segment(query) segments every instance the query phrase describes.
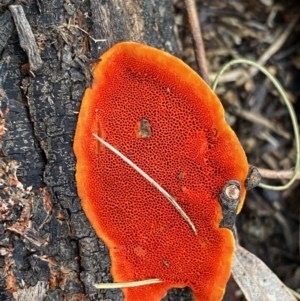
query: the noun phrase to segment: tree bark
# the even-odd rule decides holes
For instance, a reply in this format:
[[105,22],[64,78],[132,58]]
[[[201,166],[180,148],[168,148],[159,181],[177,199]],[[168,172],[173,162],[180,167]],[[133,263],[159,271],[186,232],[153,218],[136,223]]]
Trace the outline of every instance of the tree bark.
[[[127,40],[145,43],[178,55],[178,48],[174,31],[175,24],[171,0],[110,0],[71,1],[55,0],[39,1],[29,0],[20,2],[23,8],[36,42],[43,63],[34,66],[34,60],[21,42],[21,34],[14,29],[15,26],[8,7],[9,1],[5,0],[0,6],[0,102],[0,127],[2,158],[0,166],[1,179],[0,206],[0,300],[46,300],[103,300],[122,301],[123,297],[121,290],[95,290],[94,283],[112,281],[108,252],[104,244],[95,234],[82,210],[77,194],[74,176],[75,170],[75,159],[72,148],[77,115],[85,88],[91,84],[91,75],[88,63],[97,60],[101,54],[117,42]],[[172,290],[163,300],[174,300],[188,301],[192,300],[190,290]],[[26,44],[32,48],[31,42]]]

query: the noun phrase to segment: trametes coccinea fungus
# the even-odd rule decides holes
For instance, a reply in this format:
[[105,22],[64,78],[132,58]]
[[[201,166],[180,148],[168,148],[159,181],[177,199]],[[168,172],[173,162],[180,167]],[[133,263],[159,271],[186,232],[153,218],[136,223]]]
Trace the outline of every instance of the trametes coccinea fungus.
[[[77,124],[74,148],[77,159],[76,172],[77,189],[85,212],[97,234],[109,248],[112,274],[115,283],[159,278],[163,283],[123,289],[126,301],[160,301],[169,288],[190,286],[196,301],[221,301],[230,273],[234,250],[234,238],[231,230],[226,227],[219,198],[221,191],[238,198],[238,203],[231,211],[241,209],[245,195],[245,181],[248,171],[248,164],[243,150],[235,134],[224,119],[224,110],[218,98],[198,75],[180,60],[172,55],[148,46],[130,42],[118,43],[101,56],[101,60],[93,70],[94,77],[93,86],[85,91]],[[131,167],[98,141],[93,135],[94,133],[112,145],[140,167],[174,197],[193,222],[197,230],[197,236],[178,212],[162,194]],[[238,195],[230,189],[236,184],[240,185]]]

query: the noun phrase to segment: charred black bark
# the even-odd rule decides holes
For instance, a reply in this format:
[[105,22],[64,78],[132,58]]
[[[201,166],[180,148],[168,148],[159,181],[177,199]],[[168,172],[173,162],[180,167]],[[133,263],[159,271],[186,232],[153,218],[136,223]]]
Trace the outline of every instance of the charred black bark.
[[[86,86],[90,84],[89,62],[95,60],[114,43],[125,40],[139,41],[176,54],[178,49],[174,32],[174,18],[172,12],[172,3],[167,0],[97,1],[58,0],[39,1],[29,0],[21,3],[35,39],[43,64],[41,68],[30,68],[28,57],[21,47],[17,32],[14,28],[8,5],[0,5],[0,23],[5,25],[7,29],[0,38],[0,68],[1,72],[0,83],[1,117],[4,124],[0,123],[0,136],[7,127],[2,143],[2,178],[6,185],[1,186],[0,253],[0,300],[22,299],[21,294],[34,296],[30,300],[124,300],[120,290],[99,291],[94,288],[93,283],[112,281],[109,271],[110,263],[107,249],[103,243],[95,234],[81,208],[74,179],[75,161],[72,149],[74,133],[81,101]],[[164,300],[192,300],[189,289],[183,290],[172,290]],[[12,159],[22,164],[17,169],[17,176],[8,167]],[[17,201],[11,202],[12,196],[20,195]],[[32,191],[26,189],[32,185]],[[105,40],[95,41],[91,38]]]

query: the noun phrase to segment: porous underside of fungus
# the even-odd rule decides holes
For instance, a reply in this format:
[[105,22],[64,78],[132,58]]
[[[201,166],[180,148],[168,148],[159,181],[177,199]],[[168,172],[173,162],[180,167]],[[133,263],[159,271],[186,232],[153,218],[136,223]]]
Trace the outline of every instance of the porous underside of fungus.
[[[159,278],[163,283],[135,288],[123,289],[126,301],[160,301],[169,288],[190,286],[196,301],[219,301],[222,297],[229,277],[234,249],[233,233],[228,229],[218,227],[223,216],[218,196],[224,185],[230,180],[237,180],[241,185],[241,208],[245,194],[244,182],[248,172],[248,164],[243,150],[235,134],[225,121],[222,105],[216,96],[202,79],[179,59],[164,52],[144,45],[128,42],[117,44],[105,53],[93,71],[94,79],[92,87],[86,90],[80,112],[76,131],[74,150],[77,158],[76,181],[83,208],[98,236],[102,238],[109,249],[111,261],[111,272],[115,282],[123,282]],[[172,195],[191,219],[197,230],[197,236],[178,212],[161,193],[126,163],[95,139],[93,133],[107,141],[140,167]]]

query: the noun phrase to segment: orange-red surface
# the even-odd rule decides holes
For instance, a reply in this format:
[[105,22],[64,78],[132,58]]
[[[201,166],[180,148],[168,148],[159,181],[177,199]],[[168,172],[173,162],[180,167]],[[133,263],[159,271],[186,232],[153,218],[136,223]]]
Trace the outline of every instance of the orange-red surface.
[[[241,183],[243,201],[245,194],[244,182],[248,171],[248,164],[243,150],[235,134],[225,122],[223,109],[217,97],[196,73],[178,59],[166,53],[147,46],[129,42],[115,45],[101,57],[101,62],[95,67],[93,87],[86,90],[79,115],[74,148],[77,159],[76,180],[83,208],[98,236],[102,238],[108,247],[112,264],[111,271],[115,282],[121,282],[160,278],[164,283],[136,288],[123,289],[126,301],[160,301],[170,287],[190,286],[196,301],[217,301],[222,298],[226,283],[229,277],[234,249],[234,239],[230,230],[218,227],[223,215],[218,200],[218,195],[227,181],[235,179]],[[163,195],[132,168],[94,138],[93,133],[97,134],[119,150],[152,177],[175,198],[194,223],[198,232],[197,237],[187,223]]]

